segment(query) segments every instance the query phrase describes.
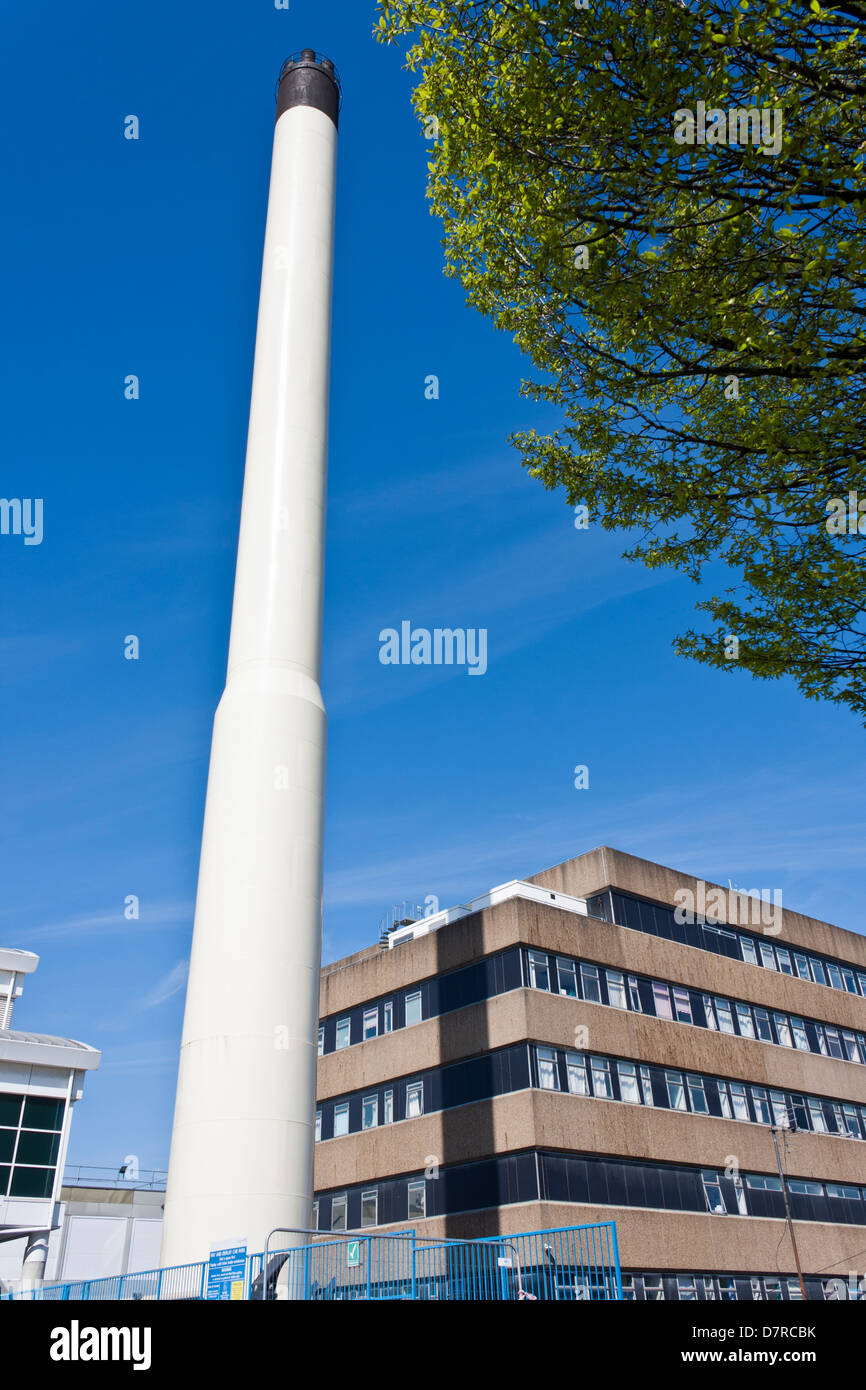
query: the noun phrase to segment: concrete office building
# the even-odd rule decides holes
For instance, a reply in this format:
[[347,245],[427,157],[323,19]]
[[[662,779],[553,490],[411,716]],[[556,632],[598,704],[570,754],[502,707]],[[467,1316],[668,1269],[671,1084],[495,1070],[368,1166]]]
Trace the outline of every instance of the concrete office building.
[[375,946],[324,967],[321,979],[314,1223],[319,1230],[416,1228],[420,1235],[470,1237],[615,1219],[627,1295],[639,1298],[798,1298],[799,1292],[770,1124],[775,1122],[808,1297],[828,1297],[829,1280],[864,1274],[866,1224],[866,939],[826,923],[706,885],[685,874],[603,847],[390,934],[387,949]]

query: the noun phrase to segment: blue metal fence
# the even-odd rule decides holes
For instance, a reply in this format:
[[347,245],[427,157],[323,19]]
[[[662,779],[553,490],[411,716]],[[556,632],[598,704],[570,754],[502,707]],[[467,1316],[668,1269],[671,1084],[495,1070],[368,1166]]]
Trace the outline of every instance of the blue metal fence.
[[[466,1240],[423,1238],[413,1231],[387,1236],[348,1232],[310,1236],[309,1242],[269,1253],[265,1279],[262,1253],[247,1256],[243,1299],[312,1300],[517,1300],[578,1301],[621,1300],[622,1288],[615,1222],[606,1222]],[[92,1280],[43,1286],[39,1289],[0,1295],[1,1300],[201,1301],[207,1299],[207,1262]]]

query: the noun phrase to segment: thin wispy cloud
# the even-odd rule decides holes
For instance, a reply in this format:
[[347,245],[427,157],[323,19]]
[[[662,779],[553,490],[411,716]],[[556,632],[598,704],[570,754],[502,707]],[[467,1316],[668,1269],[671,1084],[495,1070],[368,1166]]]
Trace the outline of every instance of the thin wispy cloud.
[[139,918],[130,920],[125,918],[121,904],[31,927],[20,927],[9,924],[0,925],[4,937],[9,945],[13,936],[15,946],[28,947],[41,942],[65,940],[74,943],[98,936],[137,933],[179,928],[188,928],[192,920],[193,902],[175,900],[146,905]]
[[[512,814],[490,819],[472,839],[446,833],[438,843],[425,834],[425,850],[401,855],[398,848],[327,875],[325,886],[325,914],[356,907],[363,922],[357,940],[348,941],[347,931],[332,934],[337,950],[355,950],[374,941],[376,922],[390,902],[405,900],[422,903],[427,893],[437,893],[442,908],[458,905],[502,882],[530,875],[603,844],[725,885],[730,877],[742,888],[782,888],[790,909],[837,922],[842,879],[855,891],[862,870],[864,830],[861,777],[856,773],[832,778],[833,810],[815,817],[813,802],[801,795],[797,774],[769,767],[723,775],[721,769],[713,776],[711,794],[698,780],[638,796],[624,805],[577,807],[575,818],[559,816],[529,822]],[[742,805],[761,805],[760,818],[744,818]],[[866,917],[848,924],[851,930],[866,930]],[[828,900],[828,883],[833,885],[834,900]]]
[[[403,572],[393,600],[378,598],[375,608],[353,613],[351,626],[326,637],[327,705],[331,713],[348,707],[363,712],[411,696],[445,680],[466,679],[465,669],[451,666],[383,667],[378,659],[380,631],[408,619],[416,625],[455,627],[485,627],[488,631],[488,658],[490,665],[536,642],[568,622],[578,623],[583,615],[605,604],[671,581],[671,575],[621,560],[622,540],[590,532],[572,540],[564,522],[535,535],[501,546],[471,563],[450,565],[440,579],[421,568],[414,576]],[[399,678],[411,672],[412,682]]]
[[167,974],[145,995],[136,1003],[132,1005],[133,1011],[140,1013],[160,1006],[179,993],[185,987],[188,975],[189,963],[188,959],[184,959],[177,962]]

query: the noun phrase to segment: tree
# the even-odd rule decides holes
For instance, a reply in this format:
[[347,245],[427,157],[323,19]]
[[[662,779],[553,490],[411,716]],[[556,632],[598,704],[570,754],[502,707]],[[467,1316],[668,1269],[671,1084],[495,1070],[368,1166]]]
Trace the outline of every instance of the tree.
[[863,610],[866,537],[866,269],[863,237],[866,145],[866,4],[789,0],[587,0],[587,7],[558,0],[381,0],[377,37],[389,43],[411,35],[407,65],[421,76],[413,98],[421,120],[439,133],[429,166],[429,197],[445,228],[446,273],[460,278],[469,303],[510,333],[537,370],[523,392],[560,408],[562,425],[550,434],[529,430],[512,437],[531,473],[611,529],[629,530],[627,558],[674,567],[699,582],[711,560],[724,561],[731,586],[697,604],[713,621],[676,639],[677,651],[719,668],[745,668],[758,678],[793,677],[807,697],[841,701],[866,718],[866,617]]

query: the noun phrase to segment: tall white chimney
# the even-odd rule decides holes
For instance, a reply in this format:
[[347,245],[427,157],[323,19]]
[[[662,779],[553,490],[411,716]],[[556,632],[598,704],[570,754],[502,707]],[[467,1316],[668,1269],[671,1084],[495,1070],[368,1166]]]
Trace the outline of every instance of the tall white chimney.
[[194,925],[165,1208],[162,1265],[206,1260],[212,1246],[242,1244],[259,1251],[274,1226],[310,1227],[311,1215],[320,956],[326,721],[320,689],[331,304],[339,85],[332,62],[308,49],[285,63],[279,81],[227,678],[214,722]]

